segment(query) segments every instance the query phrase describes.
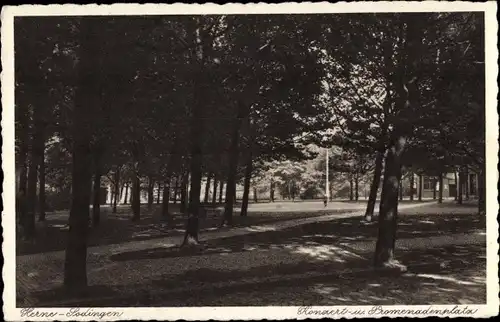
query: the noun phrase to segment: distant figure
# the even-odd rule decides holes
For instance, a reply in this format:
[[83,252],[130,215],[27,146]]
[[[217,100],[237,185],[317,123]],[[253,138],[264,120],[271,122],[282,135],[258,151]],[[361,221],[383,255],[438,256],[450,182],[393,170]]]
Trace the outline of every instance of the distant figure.
[[325,195],[323,199],[324,207],[326,207],[328,202],[328,199],[326,195]]

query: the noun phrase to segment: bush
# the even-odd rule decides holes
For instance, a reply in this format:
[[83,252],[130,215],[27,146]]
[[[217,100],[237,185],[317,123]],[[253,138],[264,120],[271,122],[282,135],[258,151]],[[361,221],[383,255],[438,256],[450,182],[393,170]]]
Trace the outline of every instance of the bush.
[[46,210],[47,212],[70,209],[71,205],[71,194],[69,190],[65,191],[46,191]]
[[322,197],[323,192],[324,191],[314,186],[311,186],[307,188],[300,194],[300,198],[303,199],[316,199]]

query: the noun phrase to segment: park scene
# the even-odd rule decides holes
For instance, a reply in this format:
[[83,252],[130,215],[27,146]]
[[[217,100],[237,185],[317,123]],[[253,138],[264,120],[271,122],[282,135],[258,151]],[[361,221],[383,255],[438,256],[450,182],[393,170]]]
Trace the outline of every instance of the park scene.
[[16,307],[141,307],[486,304],[485,89],[484,18],[482,12],[341,14],[86,16],[15,17],[14,24],[15,64],[15,132],[16,202],[15,217],[16,243]]

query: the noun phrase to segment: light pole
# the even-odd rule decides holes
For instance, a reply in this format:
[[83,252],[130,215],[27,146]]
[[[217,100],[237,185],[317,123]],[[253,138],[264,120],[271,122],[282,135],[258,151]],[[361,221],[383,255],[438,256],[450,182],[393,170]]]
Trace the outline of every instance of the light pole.
[[327,148],[326,150],[326,188],[326,204],[328,203],[330,195],[329,186],[329,153]]

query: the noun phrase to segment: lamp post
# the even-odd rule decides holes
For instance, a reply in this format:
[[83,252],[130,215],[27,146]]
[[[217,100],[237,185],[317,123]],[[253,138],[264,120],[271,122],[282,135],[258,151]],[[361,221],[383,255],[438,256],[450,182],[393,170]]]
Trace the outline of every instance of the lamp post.
[[330,197],[329,184],[329,153],[327,148],[326,150],[326,185],[325,189],[326,193],[326,205],[328,202]]

